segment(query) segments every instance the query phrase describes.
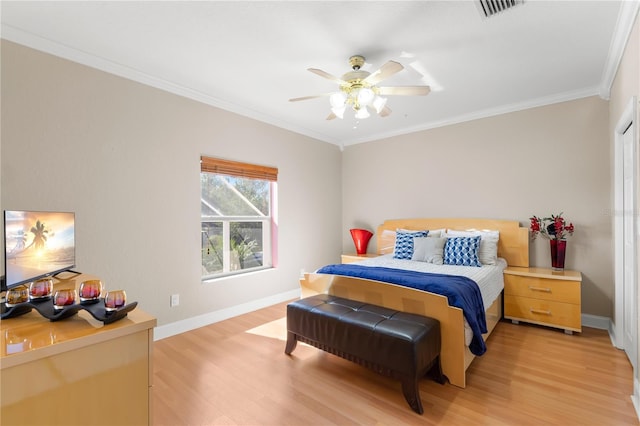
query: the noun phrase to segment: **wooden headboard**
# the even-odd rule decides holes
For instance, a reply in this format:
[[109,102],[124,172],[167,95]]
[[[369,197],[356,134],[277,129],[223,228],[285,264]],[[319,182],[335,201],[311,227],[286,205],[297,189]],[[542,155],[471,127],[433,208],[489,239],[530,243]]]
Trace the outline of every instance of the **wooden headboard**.
[[498,246],[498,256],[504,258],[510,266],[529,267],[529,231],[527,227],[520,227],[519,221],[511,221],[488,219],[444,218],[417,218],[415,219],[397,219],[387,220],[377,228],[377,254],[383,254],[392,253],[395,245],[395,232],[397,228],[413,230],[443,229],[462,230],[498,230],[500,234]]

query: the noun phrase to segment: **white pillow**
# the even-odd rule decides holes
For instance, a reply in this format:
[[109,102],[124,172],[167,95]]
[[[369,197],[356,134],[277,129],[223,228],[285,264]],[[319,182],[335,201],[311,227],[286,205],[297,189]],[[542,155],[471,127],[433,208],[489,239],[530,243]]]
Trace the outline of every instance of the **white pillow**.
[[442,228],[444,229],[440,229],[430,230],[429,231],[428,237],[432,237],[439,238],[445,236],[443,235],[446,231],[446,229]]
[[447,230],[445,235],[448,237],[458,237],[481,236],[481,241],[478,253],[478,258],[483,265],[495,265],[497,262],[497,253],[499,237],[499,230],[472,230],[474,229],[465,231]]
[[414,249],[411,260],[431,263],[439,265],[443,265],[443,256],[444,248],[447,238],[435,238],[427,236],[428,237],[416,237],[413,239]]
[[[441,228],[443,229],[428,230],[428,237],[434,237],[438,238],[443,237],[446,230],[445,228]],[[416,230],[411,230],[407,229],[397,228],[397,232],[416,232]]]

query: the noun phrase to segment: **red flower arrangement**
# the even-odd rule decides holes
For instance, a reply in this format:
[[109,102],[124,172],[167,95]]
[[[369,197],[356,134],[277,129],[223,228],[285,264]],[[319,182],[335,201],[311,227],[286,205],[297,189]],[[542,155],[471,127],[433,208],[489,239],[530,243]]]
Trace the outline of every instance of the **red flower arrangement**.
[[561,213],[558,215],[551,215],[551,217],[539,218],[535,215],[530,218],[531,223],[530,228],[532,235],[532,239],[535,239],[540,234],[546,238],[556,240],[564,240],[567,236],[573,235],[574,229],[574,225],[571,223],[567,224]]

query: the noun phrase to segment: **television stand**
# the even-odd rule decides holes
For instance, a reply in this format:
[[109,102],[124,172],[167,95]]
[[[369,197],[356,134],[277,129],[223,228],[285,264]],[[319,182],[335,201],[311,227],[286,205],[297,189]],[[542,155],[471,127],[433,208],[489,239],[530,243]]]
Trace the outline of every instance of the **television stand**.
[[[151,412],[153,366],[152,362],[153,334],[157,319],[140,309],[135,309],[123,320],[106,325],[94,318],[89,311],[83,310],[63,321],[51,322],[36,313],[29,313],[15,320],[0,321],[0,405],[2,424],[59,425],[113,424],[154,425]],[[97,278],[92,276],[83,275],[62,284],[66,286],[76,284],[83,280]],[[105,413],[105,406],[118,408]]]
[[82,275],[82,272],[77,271],[70,269],[68,270],[61,271],[52,275],[53,277],[57,279],[64,280],[71,278],[72,277],[62,278],[58,278],[58,275],[66,273],[69,273],[74,275]]

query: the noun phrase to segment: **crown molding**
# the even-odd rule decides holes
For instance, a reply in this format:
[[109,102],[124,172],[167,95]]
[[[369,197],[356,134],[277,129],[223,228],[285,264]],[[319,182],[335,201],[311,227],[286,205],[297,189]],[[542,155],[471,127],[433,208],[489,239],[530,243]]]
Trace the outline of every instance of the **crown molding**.
[[340,146],[340,142],[323,134],[317,133],[310,130],[239,105],[219,99],[190,88],[176,84],[167,80],[161,79],[135,69],[106,59],[41,37],[6,24],[2,24],[0,28],[0,38],[55,56],[158,89],[249,118],[319,140]]
[[626,46],[631,33],[640,8],[640,0],[630,0],[628,1],[623,1],[618,16],[616,26],[616,30],[612,38],[607,59],[603,73],[601,86],[599,94],[602,99],[609,100],[612,86]]
[[345,147],[351,145],[394,137],[416,132],[457,124],[504,114],[565,102],[593,96],[599,96],[599,87],[593,87],[587,89],[562,93],[530,100],[524,102],[505,105],[495,108],[476,111],[468,114],[461,115],[444,120],[430,122],[422,125],[402,129],[398,131],[379,134],[373,139],[353,139],[343,142]]

